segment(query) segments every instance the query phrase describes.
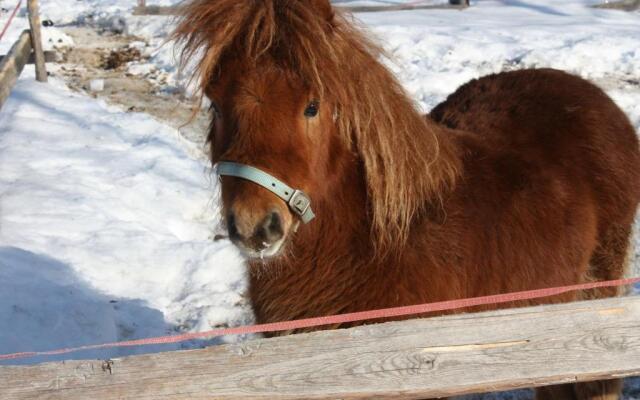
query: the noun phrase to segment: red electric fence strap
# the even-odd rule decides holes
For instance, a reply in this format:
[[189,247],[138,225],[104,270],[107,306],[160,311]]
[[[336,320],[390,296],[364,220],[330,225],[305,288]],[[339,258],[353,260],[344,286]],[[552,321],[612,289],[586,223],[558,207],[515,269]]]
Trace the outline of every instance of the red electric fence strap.
[[1,33],[0,34],[0,40],[2,40],[2,38],[8,29],[12,22],[17,12],[21,6],[23,0],[19,0],[18,3],[10,16]]
[[126,347],[183,342],[188,340],[201,339],[230,335],[284,331],[330,325],[341,324],[383,318],[390,318],[458,309],[476,306],[489,305],[528,300],[547,297],[575,291],[635,284],[640,282],[640,277],[635,278],[596,282],[559,287],[524,291],[504,294],[407,306],[321,317],[230,328],[218,329],[209,331],[118,342],[84,346],[47,351],[24,352],[0,355],[0,360],[22,359],[35,357],[65,354],[86,350]]

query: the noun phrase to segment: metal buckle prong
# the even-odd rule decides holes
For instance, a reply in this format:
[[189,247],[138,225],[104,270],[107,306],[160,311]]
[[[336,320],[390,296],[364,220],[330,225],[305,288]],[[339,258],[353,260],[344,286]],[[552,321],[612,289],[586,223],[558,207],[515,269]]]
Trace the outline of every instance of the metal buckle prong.
[[308,196],[303,192],[299,190],[295,190],[288,203],[290,207],[290,209],[300,216],[304,215],[310,207],[310,200]]

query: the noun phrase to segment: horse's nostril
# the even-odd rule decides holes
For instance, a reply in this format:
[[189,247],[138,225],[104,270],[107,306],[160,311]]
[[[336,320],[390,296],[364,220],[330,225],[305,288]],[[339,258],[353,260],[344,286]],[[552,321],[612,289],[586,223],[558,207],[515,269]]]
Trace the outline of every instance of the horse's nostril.
[[236,224],[235,215],[232,213],[227,216],[227,227],[229,234],[229,238],[232,240],[241,240],[241,236],[238,231]]
[[282,237],[283,233],[282,223],[281,219],[280,214],[276,212],[272,212],[268,217],[269,221],[268,227],[272,234],[275,233],[281,237]]
[[[252,234],[248,235],[242,229],[242,220],[238,221],[234,213],[229,213],[226,218],[226,223],[230,240],[242,248],[249,249],[256,251],[263,251],[275,244],[284,237],[284,230],[281,215],[277,212],[271,212],[258,223],[255,227]],[[240,221],[240,227],[237,226]]]
[[270,245],[276,242],[282,238],[284,234],[282,225],[282,221],[279,213],[275,212],[271,212],[262,222],[257,228],[255,234],[255,238],[262,244],[266,244]]

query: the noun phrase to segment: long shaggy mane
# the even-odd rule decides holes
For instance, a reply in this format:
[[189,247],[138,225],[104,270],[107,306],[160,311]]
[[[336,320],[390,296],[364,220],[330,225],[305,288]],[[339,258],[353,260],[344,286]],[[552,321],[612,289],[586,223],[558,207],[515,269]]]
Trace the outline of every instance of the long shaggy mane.
[[190,0],[183,4],[179,22],[173,37],[182,48],[182,66],[196,60],[200,91],[204,92],[209,85],[214,85],[226,62],[232,60],[251,66],[268,61],[300,78],[315,93],[335,105],[338,117],[337,126],[343,138],[359,155],[365,168],[374,237],[378,249],[388,249],[405,242],[414,217],[422,212],[429,202],[438,201],[440,195],[454,180],[458,169],[453,149],[439,141],[430,121],[421,116],[394,76],[380,61],[386,57],[380,47],[368,38],[369,34],[349,17],[333,9],[327,0]]

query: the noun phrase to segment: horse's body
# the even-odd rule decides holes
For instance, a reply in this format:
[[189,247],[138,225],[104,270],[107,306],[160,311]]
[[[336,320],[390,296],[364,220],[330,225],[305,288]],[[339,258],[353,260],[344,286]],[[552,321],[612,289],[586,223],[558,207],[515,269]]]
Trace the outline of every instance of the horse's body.
[[[415,219],[406,246],[391,258],[371,260],[371,245],[367,237],[366,192],[364,180],[356,162],[345,166],[343,173],[348,182],[329,204],[317,204],[318,220],[298,232],[291,246],[293,254],[271,271],[252,275],[250,295],[259,321],[277,321],[565,285],[594,280],[618,279],[622,276],[630,230],[639,196],[640,160],[636,135],[626,117],[600,89],[582,79],[554,70],[526,70],[489,76],[466,84],[426,117],[430,124],[437,125],[440,142],[450,141],[460,155],[463,165],[458,183],[442,202]],[[570,293],[538,302],[575,300],[576,294]]]
[[[493,75],[467,83],[425,117],[419,115],[391,74],[378,62],[376,49],[332,9],[326,0],[302,1],[194,0],[177,32],[186,41],[188,53],[205,49],[201,67],[203,91],[217,104],[211,132],[212,161],[238,161],[260,168],[309,193],[317,219],[297,229],[296,219],[276,196],[248,181],[225,177],[222,181],[223,203],[232,240],[251,257],[268,250],[270,258],[250,260],[250,295],[258,322],[271,322],[396,306],[619,278],[623,275],[631,226],[640,195],[640,154],[634,129],[619,108],[599,89],[583,79],[553,70],[527,70]],[[616,399],[620,382],[612,381],[539,390],[540,399]],[[542,303],[616,295],[615,289],[589,293],[569,294],[536,301]]]

